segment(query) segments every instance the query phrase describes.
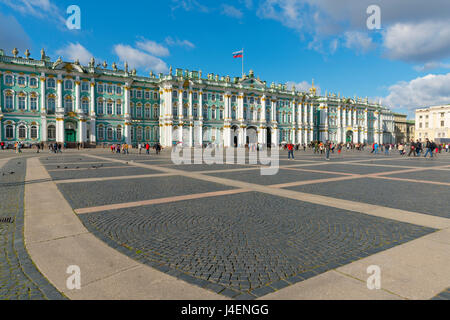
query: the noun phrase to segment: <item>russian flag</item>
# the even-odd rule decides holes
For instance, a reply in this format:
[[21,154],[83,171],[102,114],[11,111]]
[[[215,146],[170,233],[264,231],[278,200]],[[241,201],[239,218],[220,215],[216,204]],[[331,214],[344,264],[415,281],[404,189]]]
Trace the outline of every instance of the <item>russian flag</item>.
[[233,53],[233,58],[243,58],[243,50],[236,52]]

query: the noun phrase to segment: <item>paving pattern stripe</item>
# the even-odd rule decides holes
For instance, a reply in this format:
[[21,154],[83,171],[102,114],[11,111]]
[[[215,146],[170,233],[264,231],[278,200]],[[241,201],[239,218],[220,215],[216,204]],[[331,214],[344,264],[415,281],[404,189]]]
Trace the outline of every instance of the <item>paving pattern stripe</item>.
[[372,176],[368,175],[367,177],[372,178],[389,180],[398,181],[410,182],[415,183],[430,184],[439,185],[450,186],[450,183],[441,182],[435,181],[419,180],[413,179],[399,178],[395,177],[377,176]]
[[84,208],[80,209],[76,209],[75,212],[79,215],[90,213],[114,210],[128,208],[151,205],[169,203],[177,202],[195,199],[207,198],[220,196],[227,195],[250,192],[250,190],[242,189],[233,189],[235,190],[230,190],[197,194],[186,195],[164,198],[142,201],[124,203],[94,207]]
[[58,169],[46,170],[49,172],[61,172],[80,171],[99,170],[104,169],[109,169],[114,170],[132,168],[129,166],[113,166],[107,167],[109,166],[102,166],[104,167],[88,168],[74,168],[62,169]]
[[303,169],[290,167],[286,167],[283,169],[298,171],[308,172],[317,173],[321,173],[333,175],[353,176],[359,176],[359,174],[348,173],[338,172],[327,171],[308,169]]
[[[450,219],[432,216],[425,214],[396,209],[375,205],[371,205],[364,203],[305,193],[298,192],[284,189],[278,189],[266,186],[259,185],[228,179],[209,176],[194,172],[190,172],[142,164],[133,163],[133,165],[179,175],[205,181],[217,183],[243,189],[248,189],[254,191],[276,195],[282,197],[338,208],[355,212],[368,214],[393,220],[419,225],[436,229],[444,229],[450,227]],[[92,155],[88,156],[99,159],[103,159],[103,157]],[[120,160],[114,160],[118,162],[123,162]]]
[[95,178],[75,179],[57,180],[53,181],[54,183],[59,184],[69,184],[76,183],[93,182],[110,181],[119,180],[140,179],[148,178],[167,177],[174,176],[175,174],[166,173],[162,173],[160,174],[153,174],[141,175],[121,176],[109,177],[99,178]]

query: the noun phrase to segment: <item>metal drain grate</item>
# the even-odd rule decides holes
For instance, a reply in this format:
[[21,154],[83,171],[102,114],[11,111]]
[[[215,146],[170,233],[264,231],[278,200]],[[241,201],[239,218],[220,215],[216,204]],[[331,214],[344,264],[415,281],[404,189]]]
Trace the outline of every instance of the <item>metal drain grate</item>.
[[0,223],[5,223],[9,224],[14,223],[14,219],[11,217],[8,217],[4,218],[0,218]]

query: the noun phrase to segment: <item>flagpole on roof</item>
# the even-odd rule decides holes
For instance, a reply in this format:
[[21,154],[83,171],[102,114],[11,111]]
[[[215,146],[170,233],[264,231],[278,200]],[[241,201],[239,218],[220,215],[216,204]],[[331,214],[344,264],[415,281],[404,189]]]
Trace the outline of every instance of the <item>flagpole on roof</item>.
[[244,75],[244,49],[242,49],[242,79]]

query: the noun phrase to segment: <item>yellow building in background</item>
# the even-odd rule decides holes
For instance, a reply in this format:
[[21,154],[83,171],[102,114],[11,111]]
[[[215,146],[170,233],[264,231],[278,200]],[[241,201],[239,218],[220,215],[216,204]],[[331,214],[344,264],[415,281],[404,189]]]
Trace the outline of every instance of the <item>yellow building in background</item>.
[[415,123],[415,138],[421,141],[425,141],[427,138],[433,141],[446,139],[450,139],[450,105],[443,105],[439,106],[435,106],[416,110]]

